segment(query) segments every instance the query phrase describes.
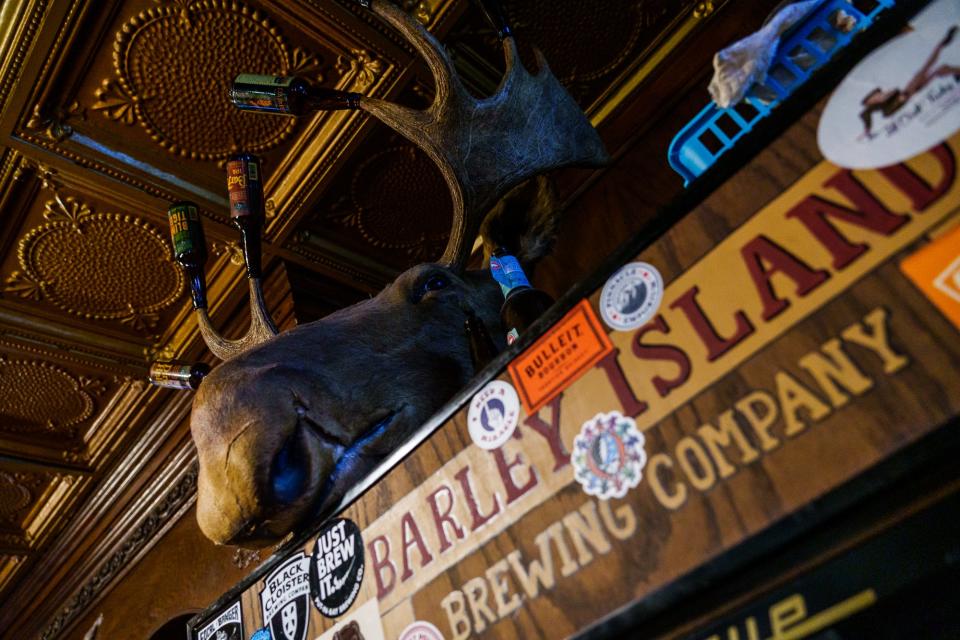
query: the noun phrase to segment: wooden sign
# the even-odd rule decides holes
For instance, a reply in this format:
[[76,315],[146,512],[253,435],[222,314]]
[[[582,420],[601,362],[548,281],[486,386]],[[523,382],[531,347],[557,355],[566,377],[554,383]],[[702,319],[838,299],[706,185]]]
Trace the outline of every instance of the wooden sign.
[[[926,281],[953,264],[958,244],[930,242],[930,237],[955,238],[960,220],[959,135],[904,163],[876,170],[846,170],[822,160],[814,143],[815,114],[809,114],[635,260],[640,274],[656,269],[663,282],[649,320],[632,330],[612,330],[598,322],[602,289],[595,292],[518,358],[497,380],[515,386],[523,406],[515,432],[503,446],[487,451],[472,443],[464,407],[306,545],[285,554],[310,571],[309,637],[417,638],[560,637],[576,633],[661,589],[755,536],[960,414],[960,330]],[[261,605],[270,585],[260,578],[241,593],[246,636],[272,623],[297,628],[295,609],[273,600],[268,620]],[[560,352],[569,354],[542,378],[535,369]],[[638,279],[629,298],[651,294]],[[321,610],[343,612],[326,618]]]

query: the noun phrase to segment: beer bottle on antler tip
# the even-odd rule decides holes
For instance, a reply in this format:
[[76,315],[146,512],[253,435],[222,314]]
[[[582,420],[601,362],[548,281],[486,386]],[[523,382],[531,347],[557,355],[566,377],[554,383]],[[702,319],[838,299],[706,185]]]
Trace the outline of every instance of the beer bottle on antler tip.
[[175,389],[197,389],[204,378],[210,371],[210,366],[202,362],[193,364],[173,361],[156,361],[151,364],[149,371],[149,381],[156,386]]
[[502,324],[506,332],[507,343],[511,344],[548,309],[553,305],[554,301],[548,294],[531,286],[517,258],[501,246],[493,251],[490,260],[491,275],[500,285],[505,297],[500,315]]
[[268,113],[298,116],[317,111],[348,110],[355,110],[360,108],[360,94],[314,86],[299,77],[249,74],[240,74],[234,79],[229,95],[231,102],[239,109]]
[[497,32],[498,40],[502,40],[513,35],[504,10],[499,0],[474,0],[486,18]]
[[247,277],[253,279],[261,277],[261,252],[260,235],[264,221],[264,203],[261,166],[259,158],[253,154],[239,153],[230,155],[227,162],[227,175],[231,217],[241,234],[241,243],[247,270]]
[[181,201],[171,205],[167,212],[175,259],[185,271],[189,279],[194,309],[203,309],[207,307],[204,267],[207,257],[206,245],[199,210],[195,202]]

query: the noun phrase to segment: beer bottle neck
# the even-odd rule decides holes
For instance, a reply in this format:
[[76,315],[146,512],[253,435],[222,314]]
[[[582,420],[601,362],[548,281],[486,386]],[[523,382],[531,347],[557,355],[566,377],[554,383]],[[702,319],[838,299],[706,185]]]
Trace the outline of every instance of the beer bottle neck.
[[251,279],[261,278],[261,242],[260,235],[262,224],[262,218],[256,215],[234,216],[234,223],[240,231],[241,239],[241,244],[247,271],[247,277]]
[[505,299],[513,291],[524,288],[532,288],[517,258],[509,254],[501,248],[497,248],[490,257],[491,276],[500,284]]
[[306,109],[312,111],[355,110],[360,109],[360,102],[361,94],[318,87],[310,86],[307,90],[304,98]]
[[194,309],[207,309],[207,301],[204,275],[202,266],[200,267],[190,267],[186,269],[188,275],[190,279],[191,296]]

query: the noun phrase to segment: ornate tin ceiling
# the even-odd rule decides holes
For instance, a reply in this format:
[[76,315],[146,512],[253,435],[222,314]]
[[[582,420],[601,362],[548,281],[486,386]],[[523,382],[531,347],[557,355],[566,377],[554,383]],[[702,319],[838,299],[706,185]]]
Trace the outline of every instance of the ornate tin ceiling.
[[[264,247],[269,303],[285,325],[310,320],[376,291],[408,265],[438,257],[449,233],[450,201],[439,173],[415,147],[359,113],[337,112],[296,119],[237,112],[225,98],[230,80],[240,71],[302,75],[317,83],[423,106],[431,99],[431,82],[406,45],[351,0],[9,0],[0,9],[0,494],[0,629],[28,623],[31,632],[53,637],[113,578],[164,530],[158,523],[131,550],[122,545],[161,504],[169,517],[188,503],[193,456],[187,428],[189,397],[151,388],[144,381],[151,358],[208,359],[190,314],[183,276],[171,259],[165,216],[168,203],[185,198],[199,202],[212,254],[207,269],[214,323],[236,333],[245,327],[243,274],[234,231],[228,222],[223,160],[234,150],[253,151],[264,158],[268,217]],[[518,1],[505,2],[522,43],[535,43],[586,110],[599,122],[637,85],[673,34],[685,35],[714,5],[690,0]],[[492,32],[466,0],[403,0],[400,4],[446,41],[469,88],[481,94],[496,86],[501,61]],[[174,490],[187,496],[172,505],[163,498]],[[94,575],[100,585],[86,592]]]

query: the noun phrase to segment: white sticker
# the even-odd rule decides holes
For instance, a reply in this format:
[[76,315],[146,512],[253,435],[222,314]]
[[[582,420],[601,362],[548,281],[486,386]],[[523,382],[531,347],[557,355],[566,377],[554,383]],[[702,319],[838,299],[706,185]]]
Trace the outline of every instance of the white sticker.
[[600,312],[606,324],[614,330],[625,331],[642,326],[652,318],[658,309],[663,297],[664,287],[663,280],[658,270],[650,264],[642,262],[634,262],[626,265],[611,276],[604,285],[600,299]]
[[241,605],[238,600],[228,608],[219,613],[216,618],[200,630],[198,636],[199,640],[242,640],[243,626]]
[[302,551],[281,564],[269,575],[265,578],[263,590],[259,594],[264,623],[270,628],[271,637],[287,640],[306,640],[309,624],[310,579],[309,581],[310,558]]
[[571,458],[576,478],[586,493],[603,499],[622,498],[631,489],[638,485],[642,477],[642,470],[646,463],[645,438],[637,428],[634,420],[616,411],[599,414],[583,424],[580,432],[574,439]]
[[512,436],[519,421],[520,409],[518,396],[514,388],[507,382],[496,380],[489,383],[473,397],[468,412],[468,428],[472,441],[482,449],[491,450],[499,448]]
[[439,629],[434,625],[425,621],[415,621],[406,627],[399,636],[397,640],[445,640]]
[[[861,61],[836,89],[825,108],[818,129],[818,143],[825,158],[842,167],[856,169],[879,168],[902,162],[928,150],[960,130],[960,23],[930,24],[889,41]],[[957,0],[942,0],[936,5]]]

